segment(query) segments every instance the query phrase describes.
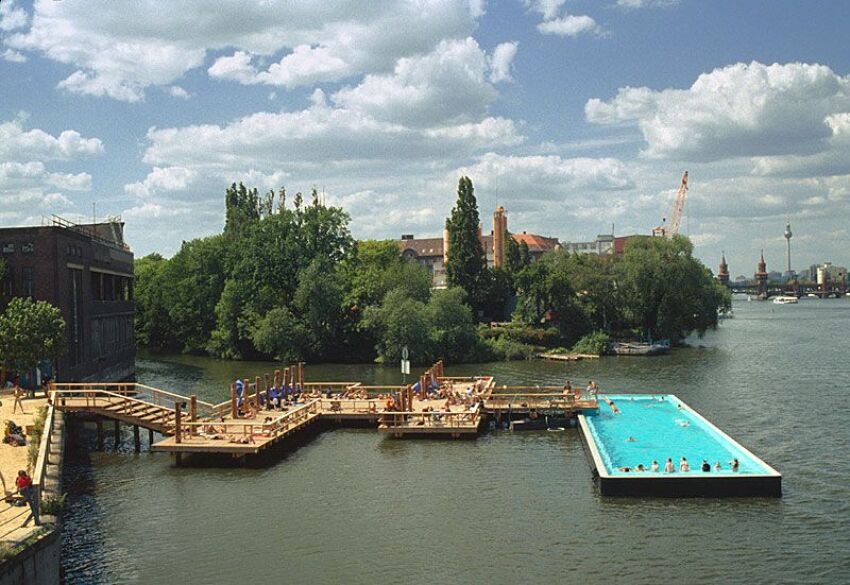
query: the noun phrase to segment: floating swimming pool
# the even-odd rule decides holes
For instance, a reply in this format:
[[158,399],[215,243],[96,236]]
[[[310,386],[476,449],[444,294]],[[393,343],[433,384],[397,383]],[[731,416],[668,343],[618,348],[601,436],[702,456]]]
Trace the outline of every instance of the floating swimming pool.
[[[781,496],[781,476],[778,472],[709,422],[674,395],[642,395],[609,395],[605,397],[617,408],[617,414],[609,403],[601,400],[599,413],[578,416],[581,430],[601,491],[605,495],[716,496]],[[679,471],[682,456],[690,463],[690,472]],[[668,457],[673,461],[675,473],[663,472]],[[703,460],[710,464],[710,472],[701,471]],[[652,461],[657,461],[660,471],[651,471]],[[738,471],[732,469],[733,459],[738,461]],[[646,471],[637,471],[640,464]]]

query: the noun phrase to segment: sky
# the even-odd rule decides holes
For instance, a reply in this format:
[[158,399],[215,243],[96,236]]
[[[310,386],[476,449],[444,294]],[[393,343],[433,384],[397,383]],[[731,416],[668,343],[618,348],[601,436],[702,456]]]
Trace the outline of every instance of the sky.
[[784,268],[784,223],[791,221],[794,269],[825,261],[850,265],[850,51],[848,2],[645,0],[321,0],[168,0],[0,0],[0,226],[39,224],[53,213],[78,222],[120,216],[126,223],[126,238],[137,255],[177,252],[183,241],[221,231],[225,186],[239,181],[262,190],[286,188],[288,195],[318,189],[328,204],[342,205],[352,217],[351,230],[357,239],[438,236],[453,204],[458,177],[467,174],[474,183],[485,231],[498,205],[507,210],[509,229],[584,242],[602,233],[647,234],[670,212],[683,170],[689,170],[689,190],[682,230],[694,243],[696,255],[715,269],[724,250],[733,275],[752,274],[761,248],[772,271]]

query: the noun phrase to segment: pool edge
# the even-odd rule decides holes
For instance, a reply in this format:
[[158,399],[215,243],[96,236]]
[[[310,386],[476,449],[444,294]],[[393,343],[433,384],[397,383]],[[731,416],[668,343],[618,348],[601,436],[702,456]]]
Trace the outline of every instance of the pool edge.
[[621,476],[613,476],[608,473],[583,412],[577,416],[581,440],[591,468],[593,478],[602,496],[639,497],[782,497],[781,474],[771,466],[732,438],[675,395],[670,396],[724,438],[765,466],[770,472],[765,474],[751,474],[736,476],[677,475],[648,477],[643,475]]

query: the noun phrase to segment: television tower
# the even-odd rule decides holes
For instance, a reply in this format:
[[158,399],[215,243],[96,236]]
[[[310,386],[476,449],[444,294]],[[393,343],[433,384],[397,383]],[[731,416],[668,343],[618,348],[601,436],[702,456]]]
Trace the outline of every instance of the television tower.
[[786,240],[786,272],[788,276],[792,276],[791,261],[791,242],[792,234],[790,222],[786,224],[784,233],[784,237]]

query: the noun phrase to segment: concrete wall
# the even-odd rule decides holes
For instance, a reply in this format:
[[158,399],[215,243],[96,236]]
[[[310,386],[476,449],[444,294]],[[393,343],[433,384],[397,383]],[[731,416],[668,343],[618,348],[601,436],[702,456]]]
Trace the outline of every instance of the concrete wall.
[[61,541],[60,533],[54,530],[43,536],[40,540],[6,561],[0,564],[0,585],[60,585],[60,563]]

